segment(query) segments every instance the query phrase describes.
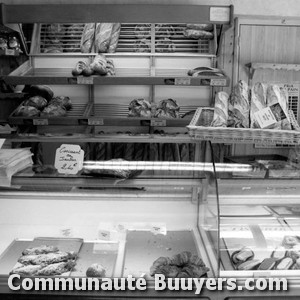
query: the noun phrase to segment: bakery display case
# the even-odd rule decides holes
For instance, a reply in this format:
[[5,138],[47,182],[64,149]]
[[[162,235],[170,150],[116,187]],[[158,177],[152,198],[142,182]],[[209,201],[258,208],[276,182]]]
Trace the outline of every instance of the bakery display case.
[[[25,149],[32,152],[25,162],[30,165],[22,169],[5,167],[9,160],[0,152],[1,167],[0,177],[6,180],[0,188],[0,293],[9,299],[15,297],[82,296],[97,298],[158,298],[237,299],[261,297],[262,293],[231,291],[227,289],[216,291],[202,290],[200,295],[195,295],[194,291],[155,291],[154,286],[154,274],[163,274],[169,278],[237,278],[238,287],[242,287],[247,279],[284,277],[289,280],[289,290],[280,293],[280,297],[296,297],[300,290],[299,273],[300,257],[299,220],[299,170],[291,158],[275,154],[255,157],[230,155],[230,144],[282,145],[288,147],[297,147],[300,139],[298,130],[280,131],[264,130],[261,135],[251,129],[210,127],[214,111],[212,107],[215,92],[230,86],[229,77],[217,64],[223,34],[233,23],[233,6],[187,5],[130,4],[46,5],[2,5],[1,23],[33,23],[30,59],[2,78],[9,85],[22,85],[22,92],[18,93],[19,103],[7,114],[0,115],[5,128],[0,133],[0,137],[6,140],[3,148]],[[148,291],[116,291],[94,293],[90,291],[70,292],[58,291],[12,292],[6,284],[10,274],[20,274],[24,277],[77,278],[95,277],[104,278],[144,277],[148,282]],[[96,33],[103,26],[112,31],[118,28],[118,48],[111,44],[101,43]],[[264,298],[275,297],[272,291],[263,291]],[[99,46],[108,48],[99,54]],[[88,40],[90,30],[95,35]],[[83,5],[86,13],[81,12]]]

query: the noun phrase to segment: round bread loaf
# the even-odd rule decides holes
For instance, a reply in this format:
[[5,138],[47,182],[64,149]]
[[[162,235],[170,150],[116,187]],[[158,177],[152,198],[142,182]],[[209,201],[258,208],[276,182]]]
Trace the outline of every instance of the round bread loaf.
[[46,99],[40,96],[33,96],[24,101],[23,106],[31,106],[36,108],[40,110],[42,110],[46,107],[48,103]]
[[94,263],[87,269],[86,274],[87,277],[105,277],[106,271],[104,267],[100,264]]
[[54,94],[54,93],[51,88],[45,85],[33,85],[29,86],[25,86],[25,87],[23,90],[24,93],[28,93],[31,96],[40,96],[44,98],[48,101],[49,101],[53,98]]
[[57,105],[52,105],[54,104],[50,105],[49,105],[46,107],[44,109],[41,113],[41,116],[46,117],[61,117],[66,115],[66,110],[63,106]]
[[53,98],[49,103],[49,105],[63,106],[66,110],[70,110],[72,107],[72,103],[69,97],[65,96],[57,96]]
[[15,111],[14,116],[31,117],[39,116],[40,112],[36,107],[30,106],[21,106]]

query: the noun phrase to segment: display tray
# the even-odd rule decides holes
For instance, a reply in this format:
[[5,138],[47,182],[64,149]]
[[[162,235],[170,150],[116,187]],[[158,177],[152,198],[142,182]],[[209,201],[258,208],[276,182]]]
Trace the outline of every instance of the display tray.
[[[184,118],[170,119],[172,118],[140,117],[128,117],[128,105],[110,104],[93,104],[89,103],[85,104],[75,103],[71,110],[67,112],[66,116],[60,117],[49,117],[45,116],[37,117],[32,117],[16,116],[15,114],[19,107],[16,108],[10,115],[8,119],[10,125],[36,125],[40,126],[55,125],[80,125],[103,126],[141,126],[164,127],[181,127],[183,128],[188,125],[193,114],[185,116]],[[191,106],[180,106],[180,115],[182,116],[191,111],[195,111],[197,107]],[[20,106],[22,106],[21,102]]]
[[300,145],[300,132],[293,130],[258,129],[246,128],[217,127],[210,127],[214,113],[207,114],[209,113],[204,114],[205,111],[214,112],[213,108],[203,107],[197,109],[196,113],[190,123],[187,127],[188,128],[190,137],[196,140],[209,140],[213,142],[224,143],[247,143],[265,145]]
[[[18,260],[22,255],[22,251],[28,248],[37,247],[42,245],[55,246],[61,251],[67,252],[72,251],[79,253],[80,250],[83,243],[83,239],[77,238],[65,238],[43,237],[38,237],[33,240],[27,240],[17,239],[13,241],[0,257],[0,266],[1,274],[8,275],[12,270],[14,268],[21,266]],[[69,276],[71,272],[68,272],[61,275]]]
[[66,112],[66,116],[55,117],[51,116],[47,117],[48,116],[33,117],[19,116],[15,116],[16,112],[23,103],[22,103],[9,115],[8,121],[10,125],[79,125],[82,119],[87,119],[87,116],[90,110],[90,106],[88,102],[88,104],[83,104],[79,103],[77,104],[73,104],[73,108]]
[[[192,254],[199,255],[199,251],[194,238],[194,232],[192,231],[167,231],[166,235],[160,234],[155,234],[149,231],[132,231],[128,232],[127,236],[125,252],[123,275],[125,278],[129,275],[139,277],[143,275],[148,279],[153,279],[149,273],[153,262],[160,257],[171,257],[174,255],[184,251],[190,251]],[[209,265],[205,262],[207,266]]]
[[76,264],[70,272],[64,273],[60,276],[85,277],[86,275],[86,271],[88,267],[95,263],[100,264],[105,268],[107,277],[114,277],[114,271],[119,249],[119,242],[87,241],[83,241],[83,239],[77,238],[49,238],[36,238],[33,240],[26,240],[18,239],[14,240],[2,254],[0,257],[0,267],[1,275],[8,275],[12,270],[12,269],[21,265],[21,264],[16,261],[22,256],[22,251],[27,248],[36,247],[43,245],[57,246],[60,251],[74,251],[78,253],[76,261]]
[[[63,85],[72,84],[119,85],[164,85],[187,86],[229,86],[229,77],[224,74],[223,76],[213,75],[201,75],[193,77],[187,75],[189,69],[175,69],[125,68],[115,68],[116,76],[99,76],[93,75],[88,77],[82,76],[76,77],[72,76],[72,68],[35,68],[27,61],[11,73],[2,77],[7,84],[12,84],[16,85],[23,84],[52,84]],[[80,56],[77,61],[81,60]]]

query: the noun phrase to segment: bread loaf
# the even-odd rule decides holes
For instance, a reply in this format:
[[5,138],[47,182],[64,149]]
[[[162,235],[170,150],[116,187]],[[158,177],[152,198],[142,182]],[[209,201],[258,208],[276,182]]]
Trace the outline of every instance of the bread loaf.
[[207,40],[213,39],[214,36],[212,32],[207,31],[203,30],[191,29],[186,29],[183,31],[183,35],[188,38],[197,39],[209,39]]
[[107,52],[108,49],[110,44],[111,36],[113,27],[113,23],[98,23],[96,24],[95,37],[95,52],[99,53],[103,53]]
[[176,47],[174,43],[168,38],[164,38],[156,41],[155,46],[156,52],[174,52],[176,51]]
[[89,23],[85,24],[81,38],[80,48],[82,53],[88,53],[93,52],[94,43],[95,35],[95,28],[96,24],[94,23]]
[[111,36],[109,44],[108,51],[106,52],[113,53],[116,51],[120,34],[121,28],[121,24],[119,23],[113,23],[112,31],[111,32]]
[[213,25],[211,24],[196,24],[188,23],[187,25],[186,23],[186,28],[189,29],[201,30],[208,31],[212,31],[213,29]]
[[144,99],[135,99],[131,101],[129,105],[129,111],[128,116],[131,117],[151,117],[152,113],[151,108],[151,103]]
[[175,34],[175,30],[173,26],[168,24],[156,24],[155,27],[155,34],[156,38],[160,38],[164,39],[165,38],[169,38]]
[[66,115],[66,111],[65,108],[59,105],[55,105],[51,104],[53,105],[47,105],[49,106],[45,107],[41,113],[41,116],[44,117],[61,117]]
[[28,99],[24,101],[23,105],[26,106],[32,106],[40,110],[44,109],[44,107],[46,107],[48,103],[46,99],[40,96],[33,96]]
[[101,54],[99,54],[95,56],[93,61],[90,65],[91,71],[92,69],[94,73],[101,75],[106,75],[107,73],[107,62],[105,56]]
[[70,110],[72,107],[72,103],[69,97],[63,96],[57,96],[53,98],[49,103],[49,105],[56,105],[63,106],[66,110]]
[[40,112],[36,107],[30,106],[22,106],[18,107],[14,114],[14,116],[27,117],[34,117],[39,116]]
[[49,101],[53,98],[54,94],[53,90],[48,86],[44,85],[31,85],[29,86],[25,86],[23,90],[24,93],[28,93],[31,96],[40,96],[44,98],[48,101]]
[[66,41],[65,44],[65,51],[68,52],[80,52],[80,43],[77,38],[78,34],[80,36],[82,33],[82,25],[80,24],[73,24],[67,28],[65,36]]
[[249,94],[249,90],[248,86],[246,82],[242,80],[240,80],[234,87],[229,100],[229,104],[228,108],[229,112],[228,125],[230,127],[245,128],[249,128],[250,122],[250,115],[249,117],[250,111]]
[[170,98],[169,99],[165,99],[160,101],[156,109],[155,116],[155,117],[170,118],[180,118],[179,112],[180,108],[177,104],[176,101]]
[[258,124],[254,114],[259,111],[260,111],[266,107],[267,107],[267,85],[263,83],[256,83],[252,88],[251,97],[250,116],[251,124],[251,128],[260,128],[259,124]]
[[150,52],[151,50],[151,44],[150,40],[146,39],[141,39],[134,43],[134,51],[137,52]]
[[226,92],[220,91],[222,92],[218,92],[215,97],[214,112],[213,120],[211,126],[218,127],[227,127],[228,117],[228,104],[229,96]]

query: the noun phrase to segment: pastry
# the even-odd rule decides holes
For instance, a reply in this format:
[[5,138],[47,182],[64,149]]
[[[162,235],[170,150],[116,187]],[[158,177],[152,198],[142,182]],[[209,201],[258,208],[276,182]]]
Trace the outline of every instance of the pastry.
[[44,108],[45,109],[41,112],[40,116],[45,117],[61,117],[66,115],[66,110],[63,106],[51,104]]
[[15,268],[9,273],[12,274],[16,274],[30,276],[36,275],[36,274],[39,270],[43,268],[43,266],[41,265],[22,265],[22,266]]
[[277,270],[285,270],[289,269],[294,265],[294,261],[293,259],[289,257],[286,257],[284,258],[278,262],[278,263],[275,268]]
[[95,73],[99,75],[106,75],[107,73],[107,62],[105,56],[101,54],[99,54],[95,56],[93,61],[90,65],[91,70]]
[[162,274],[166,276],[166,277],[175,278],[175,277],[180,278],[188,277],[193,278],[199,278],[205,276],[209,270],[205,265],[202,259],[196,255],[192,255],[192,253],[185,251],[175,255],[171,258],[167,257],[161,257],[154,261],[150,269],[150,275],[153,276],[156,274]]
[[252,87],[251,94],[250,117],[251,124],[250,125],[251,128],[260,128],[260,127],[255,117],[255,113],[256,113],[267,107],[267,101],[266,97],[267,91],[267,84],[261,83],[257,83]]
[[87,68],[87,64],[83,61],[79,61],[78,63],[77,61],[75,68],[71,71],[73,76],[78,76],[82,74],[83,70]]
[[93,264],[89,267],[88,268],[86,272],[86,276],[89,277],[105,277],[106,271],[104,267],[100,264],[94,263],[96,264]]
[[257,268],[260,264],[260,260],[254,259],[255,260],[250,259],[250,260],[245,261],[239,265],[238,265],[237,269],[240,270],[252,270]]
[[155,44],[155,48],[156,52],[174,52],[176,51],[176,47],[174,43],[168,38],[165,38],[157,40]]
[[285,257],[286,256],[286,252],[287,252],[285,248],[283,247],[278,247],[272,252],[271,256],[272,258],[281,259]]
[[72,270],[72,269],[75,265],[75,261],[71,260],[64,262],[53,263],[43,267],[44,268],[39,269],[35,274],[37,276],[51,276],[60,275],[67,272]]
[[297,238],[299,237],[293,236],[284,236],[282,243],[282,245],[288,248],[290,248],[300,243],[299,239]]
[[26,265],[30,264],[37,265],[47,264],[51,264],[59,262],[66,261],[71,259],[75,259],[77,254],[74,252],[70,252],[56,251],[58,252],[42,254],[34,255],[29,255],[21,256],[18,260],[19,263]]
[[66,110],[70,110],[72,107],[72,103],[69,97],[63,96],[57,96],[53,98],[49,103],[49,105],[56,105],[63,106]]
[[22,253],[22,255],[32,255],[45,254],[50,253],[57,252],[59,251],[58,247],[54,246],[42,245],[38,247],[29,248],[25,249]]
[[37,108],[39,110],[43,110],[45,106],[46,107],[48,103],[46,99],[40,96],[34,96],[29,98],[23,102],[23,106],[31,106]]
[[141,25],[136,25],[134,31],[134,33],[136,37],[137,38],[141,40],[141,39],[145,39],[150,38],[151,34],[151,24],[145,24]]
[[272,258],[267,258],[262,261],[258,268],[258,270],[269,270],[273,269],[275,265],[278,260],[279,259],[274,258],[270,257]]
[[249,260],[253,259],[254,255],[254,252],[249,248],[245,247],[241,249],[237,251],[236,251],[231,255],[231,259],[233,263],[237,264]]

